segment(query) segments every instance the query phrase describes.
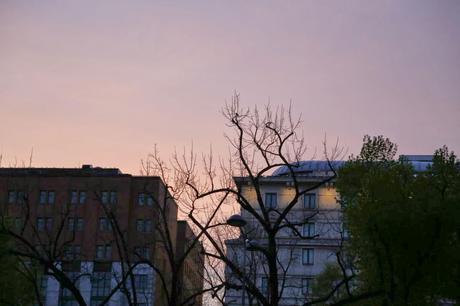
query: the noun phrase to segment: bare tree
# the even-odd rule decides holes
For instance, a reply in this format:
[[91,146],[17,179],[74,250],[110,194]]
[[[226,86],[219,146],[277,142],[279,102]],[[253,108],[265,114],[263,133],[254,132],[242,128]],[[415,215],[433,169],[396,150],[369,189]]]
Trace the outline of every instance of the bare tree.
[[[294,118],[291,107],[286,109],[282,107],[275,109],[268,105],[262,111],[257,108],[250,110],[240,106],[239,95],[235,95],[223,111],[227,125],[234,133],[226,136],[231,148],[231,153],[228,159],[220,159],[216,162],[211,154],[202,157],[201,176],[197,174],[196,164],[192,161],[175,157],[175,170],[180,172],[194,202],[202,201],[217,202],[230,199],[236,202],[244,215],[249,216],[255,225],[250,231],[259,232],[258,236],[248,233],[244,238],[252,252],[253,265],[261,269],[266,276],[267,288],[263,288],[255,282],[254,269],[247,269],[248,262],[242,263],[229,256],[229,251],[213,232],[208,230],[195,215],[190,214],[189,218],[204,235],[208,246],[205,250],[206,256],[222,262],[235,278],[225,280],[227,289],[243,290],[249,294],[248,298],[261,305],[279,305],[285,289],[290,286],[297,286],[288,283],[287,277],[291,262],[295,259],[295,245],[285,246],[278,240],[287,230],[300,237],[299,226],[306,224],[315,216],[315,212],[301,218],[292,218],[294,208],[301,198],[309,192],[333,182],[337,175],[334,160],[343,156],[343,151],[337,144],[329,151],[324,143],[323,157],[328,166],[326,170],[328,175],[317,181],[306,184],[298,177],[298,171],[306,157],[306,145],[300,130],[301,119]],[[284,176],[289,179],[292,192],[286,204],[281,207],[267,205],[264,197],[263,188],[267,176],[280,166],[286,169]],[[345,286],[349,288],[351,277],[344,267],[344,278],[337,287]],[[251,185],[251,197],[242,191],[241,184]],[[342,253],[337,245],[337,260],[342,259]],[[288,261],[280,259],[283,251],[287,252]],[[321,298],[321,302],[334,294],[334,288],[327,296]],[[251,241],[251,237],[263,237],[262,241]],[[311,304],[318,303],[319,299],[312,300],[310,297],[307,302]],[[303,239],[312,239],[315,237],[303,237]]]

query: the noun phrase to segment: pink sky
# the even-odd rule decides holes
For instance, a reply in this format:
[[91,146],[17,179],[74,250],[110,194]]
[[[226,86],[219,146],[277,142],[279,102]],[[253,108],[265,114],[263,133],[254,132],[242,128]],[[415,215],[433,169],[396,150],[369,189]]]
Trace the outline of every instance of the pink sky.
[[246,106],[263,105],[270,99],[273,104],[288,104],[291,99],[295,111],[303,114],[305,135],[311,148],[319,147],[326,132],[330,140],[336,138],[352,152],[359,150],[363,134],[383,134],[399,144],[400,153],[429,154],[445,143],[460,155],[460,1],[454,1],[226,1],[81,1],[3,1],[0,5],[0,96],[1,109],[0,151],[3,155],[3,166],[28,158],[32,146],[34,150],[34,166],[78,166],[83,163],[118,167],[127,172],[138,173],[140,160],[157,144],[164,155],[193,141],[196,150],[206,150],[212,144],[215,152],[225,151],[226,145],[222,136],[226,128],[219,110],[236,88]]

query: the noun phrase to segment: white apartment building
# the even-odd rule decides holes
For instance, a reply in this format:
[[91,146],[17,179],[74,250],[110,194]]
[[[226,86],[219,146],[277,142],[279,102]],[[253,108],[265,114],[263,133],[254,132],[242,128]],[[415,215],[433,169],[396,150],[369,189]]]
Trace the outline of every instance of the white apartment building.
[[[286,227],[278,237],[279,253],[278,257],[280,264],[287,272],[280,271],[278,275],[284,276],[284,284],[281,305],[300,305],[311,296],[311,290],[313,279],[322,271],[326,262],[336,262],[336,252],[341,243],[344,236],[340,206],[337,202],[337,194],[332,182],[310,191],[300,198],[288,216],[288,220],[293,223],[301,223],[308,218],[308,222],[296,228],[303,238],[299,237],[292,229]],[[264,234],[257,222],[248,212],[243,210],[240,215],[247,221],[240,239],[227,240],[227,255],[235,262],[244,267],[256,284],[263,292],[267,290],[268,276],[260,253],[247,250],[248,243],[264,244]],[[265,206],[276,207],[280,212],[294,197],[295,193],[291,178],[286,168],[281,167],[270,176],[263,178],[261,182],[261,192],[263,196]],[[323,180],[332,174],[326,161],[309,161],[303,163],[296,171],[301,191]],[[255,189],[249,182],[248,178],[234,178],[243,196],[248,199],[254,208],[258,207]],[[231,305],[250,305],[251,296],[242,290],[227,290],[225,301]],[[235,281],[233,276],[227,268],[226,274],[227,279]],[[336,161],[333,167],[339,167],[344,162]]]

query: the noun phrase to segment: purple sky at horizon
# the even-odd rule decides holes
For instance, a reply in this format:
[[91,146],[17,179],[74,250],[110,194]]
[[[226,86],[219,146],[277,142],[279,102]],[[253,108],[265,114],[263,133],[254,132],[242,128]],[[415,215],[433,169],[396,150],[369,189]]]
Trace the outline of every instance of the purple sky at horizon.
[[241,95],[241,102],[248,107],[263,106],[270,100],[272,105],[292,103],[294,111],[302,114],[304,132],[312,154],[321,144],[325,134],[333,143],[337,137],[350,153],[358,152],[364,134],[382,134],[398,144],[400,154],[430,154],[445,143],[460,156],[460,1],[403,1],[230,1],[226,2],[206,1],[171,2],[167,1],[4,1],[0,3],[0,99],[1,107],[0,152],[3,156],[2,166],[23,160],[27,162],[32,147],[34,151],[34,166],[72,167],[87,163],[99,166],[118,167],[124,172],[138,173],[140,160],[157,145],[164,156],[193,142],[196,151],[207,151],[211,143],[215,153],[226,152],[224,133],[226,129],[220,110],[236,89]]

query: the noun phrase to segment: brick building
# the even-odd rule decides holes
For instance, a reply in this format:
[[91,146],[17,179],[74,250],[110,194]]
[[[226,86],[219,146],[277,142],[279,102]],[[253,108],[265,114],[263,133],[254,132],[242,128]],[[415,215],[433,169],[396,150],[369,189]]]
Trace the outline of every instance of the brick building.
[[[17,242],[17,248],[26,252],[38,252],[43,258],[53,260],[55,266],[73,279],[87,305],[97,305],[108,298],[110,302],[106,305],[115,306],[128,305],[128,296],[133,297],[134,291],[138,306],[165,305],[166,297],[157,273],[153,270],[152,265],[158,268],[168,284],[170,274],[166,251],[157,231],[158,213],[157,204],[164,204],[168,229],[174,238],[177,234],[177,204],[172,200],[162,203],[166,191],[163,183],[159,177],[145,176],[136,176],[121,173],[119,169],[101,168],[85,165],[81,168],[0,168],[0,202],[1,216],[11,220],[13,230],[31,244]],[[45,306],[78,305],[70,291],[61,287],[55,276],[41,275],[40,288]]]
[[[181,268],[180,278],[181,277],[180,283],[183,290],[181,293],[180,300],[184,302],[196,292],[202,291],[203,287],[203,279],[202,275],[203,273],[204,257],[202,245],[199,241],[195,247],[190,244],[197,239],[192,230],[186,221],[180,220],[182,221],[178,221],[176,253],[178,257],[182,256],[187,252],[189,252]],[[198,295],[194,299],[190,299],[186,304],[198,306],[202,306],[202,295]]]

